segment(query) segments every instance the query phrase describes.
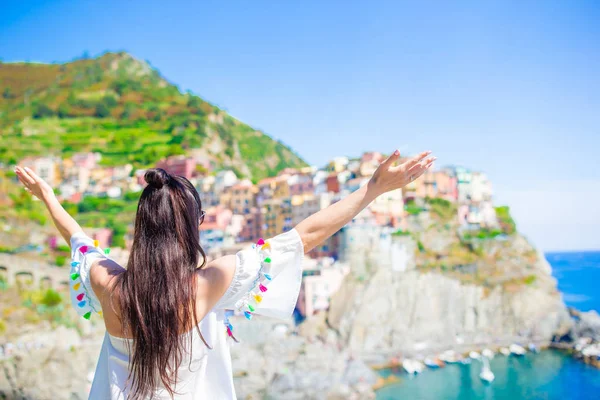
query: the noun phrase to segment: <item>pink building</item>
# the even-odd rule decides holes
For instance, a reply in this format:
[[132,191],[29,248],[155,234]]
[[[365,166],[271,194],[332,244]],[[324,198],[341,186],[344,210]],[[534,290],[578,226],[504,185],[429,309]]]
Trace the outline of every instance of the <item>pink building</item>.
[[172,175],[182,176],[187,179],[191,179],[194,174],[195,176],[196,168],[196,161],[192,158],[187,157],[180,155],[182,156],[172,156],[162,160],[157,163],[156,167],[163,169]]
[[244,224],[240,233],[239,234],[237,241],[242,242],[247,242],[245,241],[253,242],[257,241],[262,236],[262,232],[261,225],[262,227],[261,209],[255,207],[250,210],[250,212],[244,215]]
[[86,153],[76,153],[71,157],[74,167],[78,168],[91,169],[95,168],[97,166],[97,162],[100,158],[98,153],[93,153],[90,152]]
[[338,263],[333,264],[330,259],[317,260],[305,259],[303,267],[303,276],[301,288],[296,307],[302,316],[307,317],[328,309],[331,296],[338,291],[344,278],[349,273],[349,265]]
[[233,214],[231,210],[222,206],[215,206],[217,207],[212,207],[206,210],[206,212],[203,223],[200,227],[201,231],[208,230],[225,230],[230,221]]
[[458,189],[456,177],[452,176],[445,171],[426,171],[420,179],[421,183],[417,183],[416,192],[416,196],[422,198],[428,197],[433,198],[443,198],[449,201],[456,202],[458,197]]

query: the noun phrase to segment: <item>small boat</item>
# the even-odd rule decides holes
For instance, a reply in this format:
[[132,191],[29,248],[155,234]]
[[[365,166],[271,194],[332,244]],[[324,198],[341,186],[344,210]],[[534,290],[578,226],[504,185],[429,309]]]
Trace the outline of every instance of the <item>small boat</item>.
[[472,360],[472,359],[468,357],[465,357],[460,360],[460,363],[464,365],[467,365],[471,364]]
[[539,351],[538,347],[533,343],[529,343],[528,347],[529,351],[534,353],[538,353]]
[[526,353],[526,351],[522,346],[515,344],[511,344],[509,348],[510,351],[513,355],[522,356]]
[[510,355],[510,351],[509,348],[503,347],[501,348],[500,349],[500,353],[506,356]]
[[407,359],[403,360],[402,365],[405,371],[409,374],[418,374],[422,372],[424,368],[424,365],[419,361],[410,359]]
[[427,358],[424,360],[424,364],[428,367],[434,369],[440,368],[440,366],[436,360],[431,358]]
[[495,379],[495,375],[494,374],[491,370],[488,360],[486,356],[482,357],[482,362],[483,364],[482,369],[479,375],[480,379],[486,382],[490,383]]
[[479,353],[475,351],[471,351],[469,354],[469,357],[472,359],[479,360],[481,357],[480,353]]
[[460,357],[452,350],[448,350],[441,354],[439,357],[440,360],[447,364],[455,364],[460,362],[461,361],[461,357]]
[[482,356],[487,357],[489,359],[493,359],[495,354],[494,351],[491,350],[487,348],[486,348],[481,352]]

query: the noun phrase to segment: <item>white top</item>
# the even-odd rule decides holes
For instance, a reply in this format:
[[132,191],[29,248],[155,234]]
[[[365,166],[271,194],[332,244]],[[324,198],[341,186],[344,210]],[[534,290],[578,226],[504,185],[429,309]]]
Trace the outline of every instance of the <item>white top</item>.
[[[204,317],[199,326],[206,341],[213,349],[207,349],[195,328],[184,335],[192,335],[191,352],[184,358],[179,370],[175,399],[236,399],[233,382],[230,349],[231,340],[228,336],[227,327],[233,329],[226,316],[227,310],[234,310],[244,314],[250,319],[254,313],[279,318],[289,318],[295,307],[301,284],[304,249],[298,231],[291,230],[265,242],[261,240],[255,245],[237,253],[234,277],[228,289],[216,306]],[[123,400],[127,398],[129,388],[126,382],[128,376],[129,358],[128,344],[132,340],[112,336],[106,332],[101,350],[89,398]],[[71,297],[73,305],[80,315],[88,319],[95,313],[101,314],[101,307],[89,283],[89,270],[94,260],[106,256],[93,240],[79,232],[71,238],[72,255],[71,284]],[[162,386],[155,391],[155,399],[170,399],[169,394]],[[243,337],[236,338],[243,342]]]

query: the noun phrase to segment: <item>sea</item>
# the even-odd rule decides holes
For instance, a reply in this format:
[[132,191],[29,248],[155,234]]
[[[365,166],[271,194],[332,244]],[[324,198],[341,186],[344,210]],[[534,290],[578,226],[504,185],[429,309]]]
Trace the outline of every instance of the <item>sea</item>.
[[[528,353],[522,357],[496,355],[490,362],[490,366],[495,375],[495,380],[489,384],[482,382],[479,378],[481,363],[475,360],[469,365],[453,364],[437,370],[426,370],[418,376],[410,376],[397,369],[379,371],[384,377],[394,373],[400,381],[377,391],[377,400],[407,399],[414,400],[461,400],[538,399],[542,400],[585,399],[600,399],[600,369],[585,364],[559,351],[553,350],[546,350],[536,354]],[[600,251],[584,252],[549,253],[545,255],[551,265],[566,304],[582,311],[600,310]]]

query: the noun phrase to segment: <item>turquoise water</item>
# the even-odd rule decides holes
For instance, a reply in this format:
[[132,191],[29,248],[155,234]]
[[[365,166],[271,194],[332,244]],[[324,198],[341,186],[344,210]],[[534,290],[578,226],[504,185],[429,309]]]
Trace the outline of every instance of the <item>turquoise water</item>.
[[[414,400],[429,400],[530,399],[559,400],[568,399],[600,399],[600,370],[578,361],[557,351],[549,350],[536,354],[528,354],[523,357],[497,355],[489,364],[495,375],[495,380],[490,384],[483,383],[478,376],[481,369],[481,363],[475,360],[469,365],[452,364],[438,370],[427,370],[418,376],[412,377],[402,373],[398,375],[402,382],[383,388],[377,392],[377,400],[407,399]],[[381,375],[389,375],[392,371],[384,370]]]
[[594,252],[547,253],[546,257],[553,269],[553,275],[558,279],[558,288],[563,294],[566,304],[582,311],[596,310],[600,312],[600,267],[600,251]]
[[[395,373],[402,380],[398,383],[384,388],[377,392],[377,400],[406,399],[414,400],[445,399],[459,400],[500,399],[541,399],[545,400],[580,399],[600,399],[600,371],[557,351],[548,350],[537,354],[528,354],[524,357],[504,356],[498,355],[489,363],[496,379],[490,384],[485,384],[478,378],[481,368],[481,362],[475,361],[470,365],[450,365],[438,370],[426,370],[419,376],[411,377],[399,371],[384,370],[381,375],[385,376]],[[600,252],[574,252],[570,253],[550,253],[545,255],[553,268],[553,275],[557,278],[559,288],[564,294],[564,299],[567,305],[586,311],[594,309],[600,312]]]

